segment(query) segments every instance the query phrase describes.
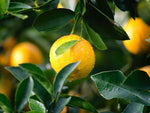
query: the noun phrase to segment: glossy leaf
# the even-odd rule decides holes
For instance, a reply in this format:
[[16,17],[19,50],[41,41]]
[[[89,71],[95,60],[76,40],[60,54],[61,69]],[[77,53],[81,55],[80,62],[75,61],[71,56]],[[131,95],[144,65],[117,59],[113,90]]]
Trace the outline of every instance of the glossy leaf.
[[91,28],[86,24],[85,26],[86,28],[87,33],[92,42],[98,49],[102,50],[106,50],[107,48],[105,44],[99,35]]
[[32,74],[36,74],[42,76],[44,76],[44,74],[42,70],[37,66],[35,64],[29,63],[23,63],[25,64],[20,64],[19,67],[20,67],[24,70]]
[[34,110],[26,112],[29,113],[44,113],[39,111]]
[[86,12],[84,16],[84,19],[87,24],[96,32],[100,35],[101,38],[106,38],[120,40],[126,40],[130,38],[128,36],[121,26],[116,23],[111,19],[95,7],[91,4],[89,3],[88,2],[86,6],[87,6]]
[[32,77],[33,75],[35,79],[46,89],[49,93],[50,94],[52,95],[53,93],[53,89],[52,85],[49,81],[49,80],[46,79],[44,74],[42,70],[37,66],[34,64],[29,63],[26,63],[18,65],[21,66],[19,67],[26,71],[30,73],[31,75],[32,73]]
[[102,12],[106,15],[113,20],[114,20],[114,16],[108,4],[108,1],[106,0],[93,0],[92,3]]
[[39,82],[33,77],[34,82],[34,86],[33,91],[34,91],[36,95],[38,95],[44,104],[46,108],[48,108],[50,103],[53,101],[52,95],[50,95],[50,94],[43,85]]
[[133,102],[131,103],[127,106],[123,112],[124,113],[143,113],[144,107],[144,105],[142,104],[137,103]]
[[77,40],[71,40],[73,41],[69,41],[64,43],[57,48],[55,52],[57,54],[55,55],[60,55],[67,51],[69,49],[73,46],[79,41]]
[[5,95],[0,93],[0,109],[1,107],[3,111],[7,113],[8,112],[13,112],[14,111],[12,106],[9,100]]
[[33,99],[29,99],[29,105],[31,110],[35,110],[43,113],[46,113],[46,109],[44,105],[40,102],[36,100]]
[[67,97],[69,98],[60,98],[56,106],[53,111],[53,113],[60,113],[63,109],[69,102],[71,99],[71,97]]
[[23,11],[23,10],[32,8],[32,7],[24,3],[20,2],[10,2],[9,11],[14,12]]
[[17,80],[21,81],[25,78],[29,76],[30,74],[19,67],[5,67],[5,69],[7,69]]
[[72,10],[64,9],[52,9],[54,10],[49,10],[39,15],[34,22],[33,26],[38,30],[42,32],[50,31],[55,30],[67,24],[74,16],[74,12],[70,11]]
[[[68,106],[81,109],[85,109],[86,110],[94,113],[98,113],[96,110],[96,108],[90,104],[90,103],[79,97],[74,96],[70,96],[71,98],[71,99],[67,105]],[[64,95],[64,98],[66,96],[67,98],[67,95]]]
[[108,99],[119,98],[132,101],[144,104],[145,105],[146,105],[150,106],[150,93],[147,92],[149,91],[142,91],[122,85],[123,80],[124,82],[125,76],[121,73],[123,72],[117,71],[105,71],[107,72],[102,72],[94,75],[91,77],[92,79],[95,83],[99,92],[104,98],[110,100]]
[[25,15],[17,13],[9,12],[10,15],[11,13],[11,15],[21,19],[24,20],[28,18],[28,15]]
[[30,95],[33,88],[33,79],[30,77],[28,77],[22,81],[18,86],[17,91],[16,89],[15,100],[15,107],[17,112],[20,112],[26,104],[28,100]]
[[123,84],[123,85],[136,89],[146,90],[150,89],[150,79],[146,72],[138,70],[134,70],[136,71],[131,72],[126,79]]
[[78,65],[79,63],[79,61],[74,63],[69,64],[62,69],[56,76],[54,83],[54,96],[57,97],[60,93],[61,91],[65,81],[74,70]]

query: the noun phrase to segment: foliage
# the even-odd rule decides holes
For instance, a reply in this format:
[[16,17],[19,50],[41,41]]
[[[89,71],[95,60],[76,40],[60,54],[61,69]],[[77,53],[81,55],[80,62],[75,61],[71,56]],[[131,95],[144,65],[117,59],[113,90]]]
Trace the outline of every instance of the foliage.
[[[136,113],[149,112],[148,109],[150,105],[150,79],[146,72],[134,70],[145,65],[149,65],[149,54],[136,56],[128,53],[122,46],[119,41],[128,40],[129,38],[127,34],[119,23],[116,22],[115,18],[115,8],[116,8],[123,13],[128,12],[128,18],[130,17],[134,18],[138,16],[144,20],[148,24],[150,24],[150,1],[148,0],[79,0],[73,10],[66,8],[56,8],[60,0],[32,0],[32,2],[28,0],[0,0],[0,47],[7,37],[13,35],[17,38],[18,42],[29,40],[37,44],[41,49],[45,55],[46,63],[44,65],[48,62],[47,54],[50,48],[49,39],[52,43],[56,38],[52,37],[59,37],[62,35],[76,33],[82,36],[87,36],[95,47],[96,54],[103,54],[105,58],[104,60],[99,58],[96,63],[91,76],[82,80],[77,80],[72,82],[68,82],[67,79],[74,70],[78,66],[79,62],[72,63],[66,66],[57,74],[51,69],[46,69],[37,65],[29,63],[20,64],[18,67],[5,67],[13,76],[16,79],[17,87],[15,91],[14,102],[11,102],[4,94],[0,93],[0,112],[12,113],[19,112],[25,112],[25,106],[29,107],[30,111],[26,111],[29,113],[60,113],[66,106],[71,108],[82,109],[95,113],[98,113],[99,103],[105,105],[107,110],[100,113],[109,113],[113,112],[117,113],[121,112],[126,113]],[[65,86],[67,86],[69,90],[73,88],[85,80],[89,82],[95,92],[95,96],[96,100],[92,100],[66,94]],[[56,54],[60,55],[77,43],[77,39],[63,44],[56,50]],[[86,93],[90,93],[90,86],[89,89]],[[110,52],[111,48],[114,52]],[[112,105],[111,102],[116,103]],[[4,50],[1,46],[0,49]],[[92,94],[91,98],[94,98]],[[120,104],[121,108],[118,107]]]

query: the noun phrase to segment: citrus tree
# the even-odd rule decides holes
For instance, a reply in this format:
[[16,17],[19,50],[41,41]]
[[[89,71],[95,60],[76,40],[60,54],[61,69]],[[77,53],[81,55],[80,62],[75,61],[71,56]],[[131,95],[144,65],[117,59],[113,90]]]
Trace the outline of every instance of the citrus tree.
[[149,56],[150,48],[150,0],[64,0],[0,0],[0,65],[1,69],[0,74],[0,112],[11,113],[78,113],[87,113],[91,112],[98,113],[146,113],[150,112],[150,73],[150,61]]

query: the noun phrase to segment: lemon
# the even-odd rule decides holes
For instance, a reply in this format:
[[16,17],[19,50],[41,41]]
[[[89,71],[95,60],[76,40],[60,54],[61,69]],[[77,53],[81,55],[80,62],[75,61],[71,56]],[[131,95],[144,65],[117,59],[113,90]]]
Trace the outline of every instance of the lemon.
[[[74,71],[69,77],[68,80],[74,80],[86,77],[90,73],[94,66],[95,62],[95,54],[92,47],[88,41],[83,38],[80,39],[80,36],[72,34],[71,35],[67,35],[60,38],[53,44],[50,50],[50,56],[49,54],[50,60],[50,62],[52,67],[57,73],[65,66],[71,63],[78,61],[80,61],[80,63]],[[56,55],[56,53],[55,52],[58,47],[67,42],[71,41],[74,40],[78,40],[78,42],[73,46],[67,50],[67,51],[60,55]]]
[[128,35],[130,39],[130,40],[123,41],[124,46],[126,47],[129,52],[136,55],[139,54],[144,54],[148,52],[150,52],[150,42],[146,41],[146,39],[150,38],[150,26],[147,25],[143,20],[139,18],[135,18],[135,20],[134,20],[131,18],[124,27],[124,29]]
[[17,66],[22,63],[27,63],[42,64],[43,62],[43,56],[39,48],[33,44],[29,42],[23,42],[21,43],[16,45],[13,49],[11,53],[10,60],[10,65],[13,66]]

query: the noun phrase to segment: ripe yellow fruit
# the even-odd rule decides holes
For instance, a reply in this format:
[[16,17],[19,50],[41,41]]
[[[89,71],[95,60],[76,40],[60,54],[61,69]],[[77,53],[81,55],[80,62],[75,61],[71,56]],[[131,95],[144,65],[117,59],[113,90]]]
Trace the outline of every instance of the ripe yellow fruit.
[[13,66],[17,66],[22,63],[27,63],[42,64],[43,62],[43,56],[39,48],[33,44],[29,42],[23,42],[19,44],[14,47],[11,54],[10,59],[10,65]]
[[[95,62],[95,54],[92,47],[88,41],[83,38],[80,39],[80,36],[72,34],[73,35],[67,35],[60,38],[53,44],[50,50],[50,60],[52,68],[57,72],[59,72],[62,68],[70,63],[78,61],[80,61],[80,63],[74,71],[70,76],[68,79],[69,80],[74,80],[86,77],[90,73],[94,66]],[[71,41],[73,40],[78,40],[78,41],[74,46],[69,49],[64,53],[60,55],[56,55],[55,51],[56,51],[57,48],[66,42]]]
[[146,72],[150,78],[150,65],[146,65],[148,66],[145,66],[139,69],[140,70]]
[[150,38],[150,26],[149,26],[145,23],[144,22],[142,19],[138,18],[137,18],[134,20],[131,18],[124,27],[124,29],[128,35],[130,39],[130,40],[123,41],[123,42],[125,46],[129,52],[136,55],[139,54],[144,54],[148,52],[150,52],[150,42],[147,42],[146,39]]

